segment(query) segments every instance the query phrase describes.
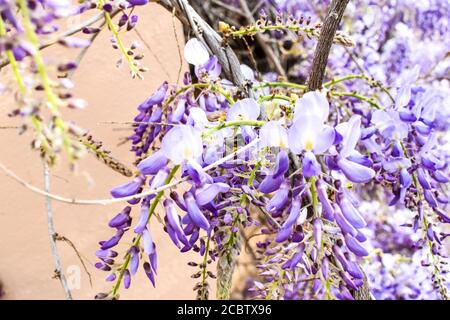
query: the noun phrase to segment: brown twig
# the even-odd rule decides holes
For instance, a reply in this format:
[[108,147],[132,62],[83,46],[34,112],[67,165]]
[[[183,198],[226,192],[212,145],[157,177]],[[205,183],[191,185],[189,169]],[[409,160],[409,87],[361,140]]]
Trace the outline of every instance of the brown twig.
[[168,79],[170,78],[170,74],[169,73],[162,62],[152,49],[148,42],[145,39],[139,30],[137,26],[133,29],[133,30],[139,38],[155,59],[162,69]]
[[183,64],[183,55],[181,51],[180,42],[177,31],[175,23],[175,7],[172,12],[172,26],[174,34],[177,47],[178,54],[179,60],[179,66],[178,70],[177,79],[176,83],[179,83],[181,75]]
[[349,0],[333,0],[331,4],[328,12],[322,27],[321,32],[314,55],[312,70],[309,77],[308,86],[309,91],[313,91],[321,88],[329,55],[337,29],[341,20]]
[[[255,36],[256,39],[266,55],[269,61],[273,66],[276,72],[284,78],[288,78],[287,77],[286,73],[279,60],[272,48],[267,42],[265,38],[262,34],[257,33]],[[240,5],[245,14],[248,23],[252,25],[256,25],[256,22],[247,4],[247,0],[239,0]]]
[[88,276],[89,281],[92,288],[92,277],[90,273],[87,268],[86,264],[84,263],[84,259],[82,258],[80,253],[72,241],[66,237],[59,234],[55,233],[55,238],[56,240],[66,242],[74,251],[81,263],[85,271]]

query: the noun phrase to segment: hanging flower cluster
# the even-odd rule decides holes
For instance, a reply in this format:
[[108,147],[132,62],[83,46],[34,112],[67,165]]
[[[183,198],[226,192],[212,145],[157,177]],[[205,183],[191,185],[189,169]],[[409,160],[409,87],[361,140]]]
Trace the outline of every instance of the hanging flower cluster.
[[[429,243],[431,255],[438,271],[445,251],[432,225],[449,221],[444,208],[446,202],[443,187],[446,181],[445,151],[436,143],[438,134],[447,124],[435,122],[437,106],[443,101],[437,96],[414,88],[416,69],[406,75],[393,104],[382,107],[375,103],[343,115],[332,82],[321,91],[307,92],[305,87],[285,82],[257,81],[250,68],[242,66],[243,75],[252,83],[252,97],[234,100],[239,89],[220,77],[221,69],[217,57],[211,56],[199,39],[193,38],[186,43],[185,58],[194,68],[198,82],[193,83],[189,74],[185,74],[183,87],[171,87],[166,83],[138,107],[134,134],[130,137],[137,160],[138,175],[130,182],[114,188],[110,193],[117,198],[128,197],[130,205],[140,207],[137,224],[131,224],[132,209],[128,206],[109,223],[117,231],[111,239],[100,243],[101,249],[96,255],[103,261],[96,266],[109,272],[107,280],[115,282],[112,291],[98,297],[117,298],[121,281],[128,289],[131,276],[137,272],[139,261],[154,286],[156,271],[156,248],[150,236],[149,225],[158,202],[164,203],[165,217],[160,221],[174,244],[183,252],[194,250],[203,257],[203,263],[190,263],[201,268],[193,277],[202,279],[194,287],[200,298],[208,298],[207,279],[216,277],[208,269],[209,263],[224,256],[236,242],[242,228],[257,227],[268,236],[257,245],[263,255],[257,267],[261,273],[252,290],[260,297],[292,299],[303,298],[353,299],[353,292],[367,288],[367,277],[360,265],[362,257],[367,257],[372,249],[367,239],[367,222],[358,209],[360,190],[384,190],[393,197],[391,203],[417,209],[417,217],[410,222],[415,231],[422,230],[427,236],[418,246]],[[112,259],[118,254],[111,250],[128,230],[134,233],[133,243],[121,264]],[[168,190],[178,169],[182,179],[190,185],[187,191]],[[443,279],[441,292],[446,293]],[[374,111],[373,104],[381,108]]]
[[[350,2],[341,31],[337,32],[328,63],[327,79],[320,90],[309,91],[305,84],[313,59],[315,41],[323,30],[318,13],[329,7],[329,2],[293,1],[257,2],[261,12],[252,25],[240,27],[221,21],[218,27],[225,44],[263,34],[274,39],[265,51],[280,59],[286,69],[280,75],[267,71],[271,63],[261,66],[247,50],[239,53],[252,67],[241,65],[246,91],[224,78],[219,58],[210,53],[200,38],[191,38],[185,45],[184,56],[193,73],[185,73],[182,85],[163,84],[138,106],[129,142],[136,159],[134,172],[128,169],[102,149],[102,144],[62,116],[64,108],[86,108],[87,102],[73,96],[70,78],[80,61],[47,60],[40,50],[55,43],[74,49],[87,49],[104,25],[111,31],[111,46],[121,52],[116,66],[127,65],[133,78],[142,76],[147,69],[139,64],[143,57],[137,42],[126,45],[120,34],[133,30],[138,22],[135,8],[149,4],[148,0],[53,1],[49,0],[0,0],[0,66],[10,65],[17,86],[16,107],[10,114],[24,118],[23,130],[30,128],[35,132],[34,145],[50,164],[63,152],[73,163],[89,149],[111,168],[131,179],[111,190],[112,198],[128,203],[107,224],[112,230],[110,238],[99,242],[95,267],[108,273],[106,280],[113,283],[111,291],[98,294],[97,298],[118,299],[121,286],[128,290],[136,273],[142,268],[153,286],[157,286],[158,248],[150,230],[160,225],[180,252],[196,251],[201,261],[190,261],[198,299],[209,298],[209,280],[217,278],[218,297],[228,297],[231,277],[243,240],[256,238],[254,260],[255,273],[247,290],[258,299],[354,299],[359,297],[382,299],[449,299],[449,287],[447,247],[449,162],[448,131],[450,122],[448,81],[449,61],[448,28],[449,2],[433,0],[415,1]],[[103,25],[85,24],[81,29],[85,37],[59,31],[59,20],[96,10]],[[132,239],[125,252],[118,252],[117,247],[127,237]],[[240,7],[239,1],[225,1],[226,5]],[[164,213],[157,212],[158,203],[163,205]],[[419,41],[424,43],[423,49],[416,46]]]

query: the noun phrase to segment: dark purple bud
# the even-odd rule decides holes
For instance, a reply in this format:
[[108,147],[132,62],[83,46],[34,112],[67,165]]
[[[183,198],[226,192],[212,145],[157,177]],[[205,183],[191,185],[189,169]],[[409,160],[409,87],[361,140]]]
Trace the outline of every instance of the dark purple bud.
[[127,0],[127,2],[134,6],[139,6],[147,4],[150,1],[148,0]]
[[183,244],[188,245],[188,241],[184,232],[183,231],[180,221],[180,218],[178,214],[174,205],[173,201],[169,199],[165,199],[164,204],[167,220],[170,226],[174,231],[177,236],[177,237]]
[[135,226],[134,231],[134,232],[139,234],[143,232],[146,227],[149,217],[150,212],[149,207],[149,203],[148,201],[144,201],[141,206],[140,215],[140,217],[137,225]]
[[429,224],[427,230],[427,236],[430,241],[433,241],[434,239],[434,235],[433,231],[432,226],[433,225]]
[[102,29],[91,27],[84,27],[82,30],[83,33],[86,34],[93,34],[97,33]]
[[69,63],[62,64],[58,66],[58,71],[60,72],[64,72],[72,70],[77,68],[77,63],[75,62],[67,62]]
[[284,175],[287,171],[289,168],[289,158],[287,153],[285,150],[281,150],[278,154],[277,156],[276,163],[275,167],[272,173],[274,179],[276,179],[280,176],[284,176]]
[[111,190],[111,195],[115,198],[121,198],[137,194],[144,182],[144,178],[140,176],[137,176],[133,181],[119,186]]
[[275,239],[276,242],[279,243],[286,241],[289,237],[292,232],[292,227],[285,227],[283,226],[279,231]]
[[296,199],[293,199],[291,207],[288,218],[287,218],[282,227],[284,228],[288,228],[293,226],[296,222],[300,215],[301,211],[301,202],[299,198],[294,198]]
[[145,228],[142,233],[142,237],[144,244],[143,242],[144,252],[149,256],[155,253],[156,248],[149,231],[147,228]]
[[435,197],[434,196],[433,192],[429,190],[425,189],[424,190],[424,197],[425,199],[432,208],[437,208],[438,206],[438,204]]
[[344,269],[347,269],[348,267],[348,262],[343,253],[341,249],[337,244],[333,245],[332,249],[335,256]]
[[111,267],[106,264],[105,264],[101,262],[97,262],[96,264],[95,262],[95,267],[100,270],[105,271],[110,271],[111,269]]
[[224,183],[215,183],[207,185],[206,185],[202,188],[197,190],[195,198],[196,198],[197,202],[200,206],[202,206],[210,202],[220,193],[224,193],[229,191],[230,187],[228,184]]
[[152,175],[156,174],[160,170],[168,163],[168,159],[166,158],[161,150],[158,150],[150,156],[140,162],[137,166],[138,170],[144,175]]
[[282,175],[281,175],[276,178],[275,179],[273,175],[267,175],[264,179],[260,184],[258,188],[259,191],[266,194],[271,193],[279,189],[284,180],[284,176]]
[[129,20],[127,26],[127,31],[129,31],[133,29],[136,25],[138,21],[138,16],[136,15],[132,15]]
[[140,105],[139,104],[138,110],[141,111],[146,111],[151,107],[158,104],[162,103],[165,98],[168,88],[168,83],[164,82],[153,95]]
[[324,186],[320,181],[321,180],[317,180],[316,184],[318,197],[322,205],[322,216],[326,219],[330,221],[334,221],[334,211],[332,206],[328,198],[327,193],[327,192]]
[[209,232],[210,226],[209,222],[205,216],[199,208],[192,194],[193,193],[187,192],[184,195],[184,199],[186,204],[189,216],[193,223],[199,227]]
[[109,13],[111,13],[113,11],[113,7],[112,4],[107,3],[107,5],[106,3],[103,7],[103,10]]
[[127,269],[125,269],[123,278],[124,284],[124,288],[127,289],[130,287],[131,283],[131,278],[130,271]]
[[155,286],[155,278],[150,266],[151,265],[147,262],[146,261],[143,265],[143,268],[147,276],[150,280],[153,286],[154,288]]
[[339,197],[339,205],[346,220],[356,228],[362,228],[366,226],[366,223],[364,219],[350,201],[342,194],[340,194]]
[[346,286],[353,290],[358,290],[358,286],[354,283],[346,272],[340,272],[340,274],[342,278],[343,281],[345,282]]
[[289,196],[290,185],[286,182],[282,184],[280,188],[274,195],[270,200],[267,205],[266,208],[269,212],[273,213],[283,209],[286,205],[289,199],[288,194]]
[[117,245],[124,233],[124,231],[119,229],[113,237],[106,241],[102,243],[101,248],[103,250],[109,249]]
[[419,182],[424,189],[431,189],[432,187],[429,180],[430,180],[430,178],[426,171],[424,169],[420,168],[418,168],[417,171],[417,177],[419,181]]
[[435,208],[434,209],[434,210],[438,215],[441,220],[445,223],[450,223],[450,217],[447,215],[446,214],[443,210],[437,207]]
[[132,275],[135,275],[138,269],[139,265],[139,251],[134,245],[132,248],[131,246],[130,253],[131,256],[130,261],[130,271]]
[[344,234],[350,234],[354,236],[358,235],[358,231],[347,221],[343,215],[339,206],[335,205],[334,206],[335,218],[336,222]]
[[364,275],[361,269],[355,262],[347,260],[347,266],[346,270],[349,274],[355,278],[359,279],[363,279],[364,277]]
[[172,198],[179,208],[186,212],[187,212],[187,209],[185,205],[184,201],[177,192],[174,191],[170,193],[171,200]]
[[119,20],[118,25],[119,27],[123,27],[127,22],[129,18],[127,14],[122,14]]
[[129,214],[128,214],[123,211],[119,213],[114,217],[110,220],[108,225],[112,228],[117,228],[126,224],[130,219],[130,218]]
[[404,188],[408,188],[411,185],[412,181],[411,175],[409,173],[406,168],[402,168],[400,172],[400,183]]
[[359,257],[366,256],[368,255],[368,253],[366,249],[354,238],[348,234],[346,234],[345,237],[345,242],[349,250]]
[[311,177],[315,176],[320,173],[321,170],[320,165],[317,160],[314,154],[310,151],[305,153],[302,162],[302,172],[304,176],[308,178]]
[[111,250],[99,250],[97,251],[96,252],[96,256],[101,259],[113,258],[117,256],[119,254],[115,251]]
[[112,282],[116,280],[117,277],[115,273],[112,273],[108,275],[105,280],[108,282]]
[[292,235],[292,242],[295,243],[299,243],[304,240],[304,235],[303,231],[299,230],[301,231],[295,231]]

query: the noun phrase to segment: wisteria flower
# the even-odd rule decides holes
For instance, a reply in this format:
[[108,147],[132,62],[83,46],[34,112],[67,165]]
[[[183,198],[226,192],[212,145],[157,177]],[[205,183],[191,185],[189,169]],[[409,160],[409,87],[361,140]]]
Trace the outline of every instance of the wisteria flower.
[[221,67],[216,56],[210,56],[208,51],[201,41],[196,38],[191,38],[186,44],[184,50],[184,55],[187,62],[195,66],[195,72],[197,76],[202,80],[208,77],[213,80],[216,80],[220,76],[221,72]]
[[165,157],[176,164],[181,164],[184,162],[190,162],[194,161],[202,155],[203,151],[203,145],[200,131],[193,127],[185,125],[176,126],[169,131],[164,137],[161,144],[161,150]]
[[329,104],[324,94],[320,92],[309,92],[297,101],[294,116],[294,123],[290,128],[288,134],[289,148],[296,154],[304,153],[302,166],[303,172],[306,177],[311,177],[317,175],[321,169],[315,155],[323,154],[331,147],[334,141],[335,131],[331,126],[325,124],[329,113]]

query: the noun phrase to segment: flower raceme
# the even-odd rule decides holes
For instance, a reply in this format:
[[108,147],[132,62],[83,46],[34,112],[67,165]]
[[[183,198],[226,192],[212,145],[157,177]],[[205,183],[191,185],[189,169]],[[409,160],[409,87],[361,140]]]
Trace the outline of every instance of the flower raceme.
[[[436,124],[429,105],[437,102],[424,93],[416,93],[410,82],[399,98],[403,101],[381,110],[356,111],[344,117],[336,114],[341,111],[328,91],[307,92],[282,103],[278,100],[267,103],[267,89],[257,89],[252,98],[242,98],[235,94],[238,89],[220,76],[220,67],[201,42],[194,38],[186,44],[185,59],[194,66],[198,82],[194,84],[190,76],[185,76],[183,88],[172,87],[165,83],[138,107],[134,135],[130,137],[137,160],[138,172],[133,180],[111,190],[114,197],[137,196],[128,203],[140,207],[139,219],[132,228],[138,236],[127,252],[127,259],[118,268],[104,267],[116,257],[112,250],[131,227],[131,209],[125,209],[109,225],[117,230],[110,240],[102,242],[98,256],[101,261],[100,269],[110,272],[108,278],[128,286],[140,263],[154,286],[156,282],[156,247],[151,238],[149,225],[158,202],[162,201],[164,206],[164,229],[175,246],[182,252],[197,251],[206,262],[220,258],[229,248],[239,226],[260,226],[254,219],[253,207],[265,213],[265,227],[260,231],[268,237],[256,245],[265,254],[258,268],[264,270],[261,276],[269,284],[286,275],[292,276],[300,271],[300,279],[316,278],[313,284],[317,297],[352,299],[351,292],[364,284],[364,274],[359,264],[361,258],[371,254],[371,248],[366,235],[367,223],[359,209],[358,184],[374,187],[389,184],[394,198],[391,203],[410,204],[413,188],[422,187],[421,207],[428,203],[441,221],[450,221],[440,204],[446,201],[439,191],[439,183],[447,182],[441,155],[431,143],[437,139],[432,134]],[[172,189],[168,196],[164,191],[141,198],[139,194],[147,188],[154,190],[170,182],[179,167],[187,187],[183,191]],[[256,142],[251,152],[221,161],[230,152],[239,151],[240,143],[247,144]],[[415,136],[419,153],[411,161],[411,127],[421,134]],[[415,229],[419,228],[426,218],[422,211],[415,219]],[[195,264],[202,269],[193,278],[207,274],[208,263]],[[206,276],[195,286],[196,290],[206,290]],[[268,295],[264,284],[254,289],[261,295]],[[417,96],[419,106],[407,101],[409,89],[411,100]],[[142,247],[145,254],[139,261],[136,252]],[[437,242],[432,242],[433,252],[440,253]],[[432,231],[428,231],[431,242],[437,238]],[[290,298],[292,288],[282,291]],[[382,150],[379,141],[386,144]]]
[[[191,250],[213,255],[218,253],[205,253],[205,238],[220,240],[222,227],[234,223],[235,219],[230,212],[236,212],[239,219],[248,220],[239,209],[237,193],[241,189],[250,202],[263,207],[273,219],[278,219],[282,221],[275,240],[282,245],[291,241],[300,245],[294,258],[284,263],[291,271],[305,263],[303,256],[315,253],[317,263],[327,260],[327,256],[317,257],[317,252],[329,238],[324,230],[323,219],[335,224],[343,234],[338,246],[343,255],[363,256],[367,254],[361,232],[365,225],[354,205],[347,199],[345,190],[334,195],[340,205],[331,204],[326,186],[331,182],[325,178],[332,171],[342,172],[345,178],[354,182],[368,182],[374,175],[371,162],[363,161],[364,156],[356,150],[361,134],[359,117],[355,116],[335,126],[330,124],[330,105],[324,92],[308,92],[297,100],[292,117],[287,116],[276,119],[260,120],[262,105],[254,98],[241,99],[230,105],[226,104],[211,108],[193,100],[189,91],[180,97],[170,98],[168,84],[163,84],[156,93],[138,107],[140,113],[136,119],[140,121],[136,126],[135,135],[130,138],[135,146],[145,145],[138,154],[147,153],[150,148],[148,140],[142,145],[141,138],[161,139],[160,149],[141,159],[137,165],[139,174],[134,180],[113,189],[111,194],[116,197],[137,196],[130,203],[141,206],[139,218],[133,231],[141,236],[148,259],[137,260],[135,250],[140,247],[138,242],[128,252],[132,264],[121,267],[130,269],[130,278],[137,270],[136,264],[141,263],[151,282],[155,283],[156,268],[152,268],[152,261],[156,256],[148,225],[152,215],[155,201],[160,201],[162,195],[165,210],[164,227],[173,243],[183,252]],[[217,169],[206,172],[204,168],[212,150],[217,153],[214,158],[219,159],[226,155],[226,141],[240,135],[245,143],[259,139],[254,151],[244,158],[239,158],[222,163]],[[191,188],[180,195],[175,190],[167,198],[163,193],[159,196],[151,195],[140,200],[137,195],[145,188],[146,179],[151,190],[165,185],[172,169],[181,166],[181,175],[186,178]],[[200,69],[210,58],[200,42],[191,40],[188,44],[185,54],[190,62]],[[341,271],[345,280],[355,286],[361,285],[354,278],[353,258],[346,256],[346,263]],[[174,103],[169,109],[172,124],[164,127],[157,123],[153,124],[153,120],[163,121],[161,109],[169,98]],[[290,153],[301,160],[301,166],[293,173],[294,185],[287,176],[290,166]],[[315,245],[304,244],[307,224],[313,225]],[[127,228],[121,229],[107,244],[107,249],[114,247],[130,226],[129,222]],[[307,207],[303,208],[304,201],[314,203],[314,221],[310,221]],[[223,108],[225,115],[221,120],[211,120],[211,114]],[[235,174],[253,169],[255,175],[253,180]],[[330,157],[337,166],[328,166],[325,157]],[[254,161],[265,164],[258,168]],[[208,96],[222,94],[207,92]],[[219,103],[219,99],[212,99],[213,103]],[[117,279],[117,273],[109,276]]]
[[[193,38],[186,43],[183,56],[193,68],[193,74],[186,73],[180,86],[165,82],[138,106],[130,141],[137,171],[132,179],[112,189],[111,194],[115,199],[127,198],[128,204],[108,222],[112,235],[99,243],[97,268],[108,273],[106,280],[114,283],[111,292],[98,296],[117,298],[120,285],[129,288],[140,267],[155,287],[157,270],[157,247],[151,233],[155,216],[180,252],[195,251],[202,261],[188,264],[199,269],[191,277],[200,281],[194,287],[200,299],[208,296],[208,281],[214,278],[210,263],[218,259],[221,267],[235,261],[240,237],[257,229],[263,235],[256,244],[259,273],[252,289],[257,296],[266,299],[353,299],[353,293],[369,280],[374,296],[382,298],[448,298],[447,253],[443,242],[447,235],[441,225],[450,222],[448,211],[448,153],[446,132],[449,128],[448,95],[448,62],[447,21],[449,7],[436,0],[426,0],[426,4],[388,2],[381,7],[371,3],[350,7],[351,25],[361,58],[357,66],[339,45],[329,55],[330,74],[342,75],[323,84],[323,91],[306,92],[305,84],[286,81],[263,69],[256,72],[246,65],[241,65],[244,84],[238,87],[223,77],[220,62],[199,39]],[[149,0],[93,1],[20,1],[0,0],[0,56],[10,64],[18,87],[17,108],[10,114],[20,116],[37,132],[33,146],[51,160],[62,150],[74,162],[85,149],[78,142],[83,130],[61,120],[60,113],[65,107],[83,109],[87,103],[67,92],[74,85],[66,78],[51,79],[49,70],[63,74],[75,71],[79,62],[67,61],[54,64],[40,53],[40,47],[60,32],[58,19],[96,10],[104,17],[112,36],[111,45],[122,53],[117,64],[127,63],[132,75],[141,77],[139,46],[134,42],[127,48],[121,33],[135,29],[139,19],[134,7],[148,5]],[[254,26],[221,28],[227,37],[239,37],[267,30],[285,30],[271,33],[283,44],[293,30],[306,33],[305,41],[299,40],[288,54],[302,51],[302,56],[289,71],[289,79],[306,79],[314,47],[306,41],[312,33],[320,33],[320,26],[293,17],[318,14],[305,1],[277,1],[277,8],[290,16],[279,16],[272,24],[263,12]],[[91,42],[79,37],[59,37],[57,43],[74,50],[88,47]],[[398,265],[405,275],[416,274],[424,288],[420,288],[403,277],[393,278]],[[366,213],[361,199],[376,198],[379,211]],[[133,238],[122,260],[116,247],[128,237]],[[166,187],[178,173],[184,188]],[[90,36],[98,33],[100,28],[88,26],[81,31]],[[426,43],[426,51],[414,48],[417,38]],[[408,210],[408,220],[399,222],[396,217]],[[46,124],[44,109],[48,105],[51,116]],[[238,151],[248,143],[254,147],[244,153]],[[338,31],[335,43],[343,43],[343,34]],[[159,203],[163,203],[164,215],[158,214]],[[43,93],[33,98],[34,90]],[[407,267],[404,259],[413,260]]]

